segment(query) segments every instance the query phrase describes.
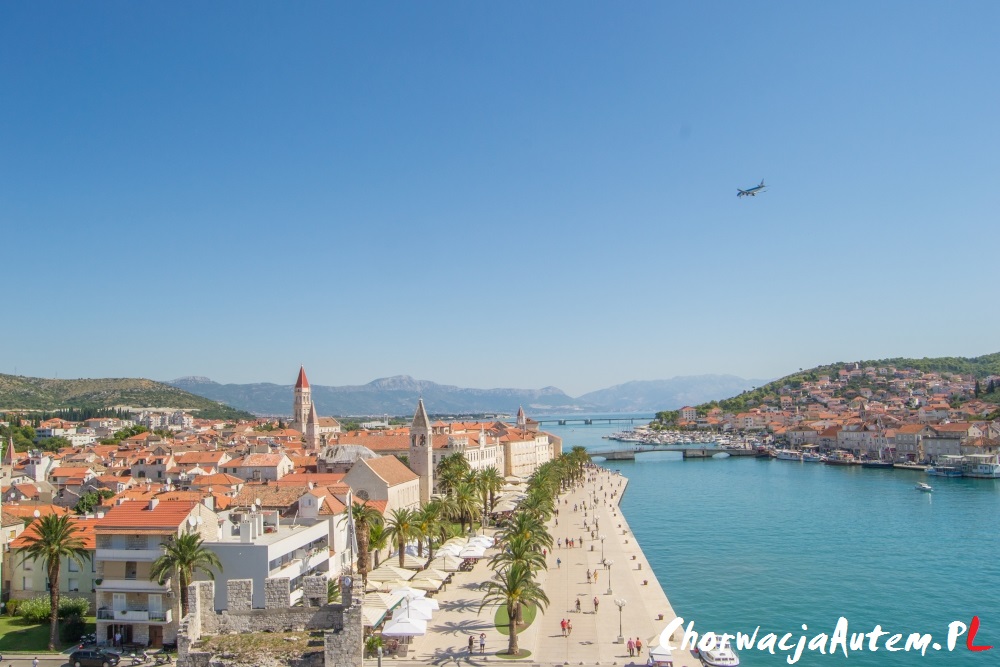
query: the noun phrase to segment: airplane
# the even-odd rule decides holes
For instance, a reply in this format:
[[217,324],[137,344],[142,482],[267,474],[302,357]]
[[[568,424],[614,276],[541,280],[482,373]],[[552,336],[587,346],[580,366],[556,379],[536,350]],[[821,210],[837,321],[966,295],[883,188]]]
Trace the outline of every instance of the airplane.
[[738,192],[737,197],[752,196],[756,196],[756,194],[765,190],[764,180],[762,180],[759,185],[745,190],[737,188]]

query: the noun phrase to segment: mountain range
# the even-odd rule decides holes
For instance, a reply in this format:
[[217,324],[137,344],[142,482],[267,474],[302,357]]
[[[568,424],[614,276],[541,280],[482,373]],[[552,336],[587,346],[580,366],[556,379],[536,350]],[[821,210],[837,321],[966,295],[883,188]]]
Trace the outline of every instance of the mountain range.
[[[522,405],[530,415],[579,412],[653,412],[735,395],[765,381],[749,380],[730,375],[709,375],[678,377],[665,380],[631,382],[588,393],[575,398],[555,387],[536,389],[497,388],[481,389],[443,385],[402,375],[377,379],[364,385],[330,386],[312,384],[312,398],[320,415],[354,416],[361,415],[409,415],[413,410],[418,397],[422,397],[429,411],[435,414],[513,413]],[[221,384],[204,377],[185,377],[165,382],[179,389],[261,415],[288,415],[291,411],[294,386],[269,383]]]

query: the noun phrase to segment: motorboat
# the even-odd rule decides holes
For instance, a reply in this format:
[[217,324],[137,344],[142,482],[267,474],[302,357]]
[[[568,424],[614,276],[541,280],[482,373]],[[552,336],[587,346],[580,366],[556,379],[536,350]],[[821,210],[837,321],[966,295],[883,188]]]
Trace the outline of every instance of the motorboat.
[[933,492],[933,487],[925,482],[920,482],[915,485],[915,489],[924,492]]
[[893,462],[889,461],[880,460],[871,460],[863,460],[860,465],[864,468],[886,468],[890,469],[894,467]]
[[842,450],[837,450],[829,455],[824,462],[826,465],[837,466],[846,466],[853,465],[857,462],[854,456],[849,452]]
[[722,637],[717,637],[715,644],[711,648],[699,650],[699,656],[703,664],[707,667],[739,667],[740,661],[738,654],[731,648],[729,640]]
[[816,452],[810,451],[804,451],[802,455],[802,462],[822,462],[826,459],[822,455]]
[[778,449],[775,454],[775,458],[779,460],[787,460],[802,461],[802,455],[800,451],[787,449]]
[[957,478],[963,476],[963,472],[960,468],[953,466],[937,465],[927,469],[926,473],[931,476]]

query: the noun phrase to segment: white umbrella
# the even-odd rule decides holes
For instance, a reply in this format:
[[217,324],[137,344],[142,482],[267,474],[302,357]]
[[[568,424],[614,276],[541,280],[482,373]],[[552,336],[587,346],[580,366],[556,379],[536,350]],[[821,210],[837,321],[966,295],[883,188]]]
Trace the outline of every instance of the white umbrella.
[[432,562],[432,567],[447,572],[456,572],[460,570],[464,560],[455,555],[446,554],[435,558]]
[[485,548],[477,545],[469,545],[459,553],[459,557],[464,558],[470,558],[474,559],[483,558],[485,554]]
[[411,580],[410,584],[414,587],[431,591],[438,591],[443,585],[443,581],[426,577],[419,577]]
[[461,551],[463,547],[457,544],[453,545],[444,546],[436,551],[436,556],[442,556],[446,555],[457,556]]
[[386,581],[392,579],[410,580],[416,573],[413,571],[388,564],[382,564],[380,567],[368,574],[368,579],[373,580]]
[[479,545],[488,548],[492,547],[495,543],[495,541],[492,537],[486,536],[478,536],[473,538],[469,540],[469,545]]
[[424,621],[431,620],[432,616],[431,610],[419,608],[414,606],[407,606],[406,603],[396,609],[393,613],[392,620],[401,620],[405,618],[410,618]]
[[[424,597],[419,597],[410,600],[408,604],[414,608],[420,608],[432,611],[440,610],[439,602],[436,599]],[[423,591],[417,591],[420,593],[426,593]]]
[[393,619],[382,629],[382,636],[410,637],[415,636],[422,636],[426,634],[427,626],[426,621],[421,620],[409,617]]
[[429,568],[418,573],[418,577],[445,580],[451,575],[445,572],[435,568],[429,567]]
[[390,592],[396,595],[400,595],[405,598],[412,600],[416,598],[422,598],[426,595],[426,591],[413,588],[409,585],[404,587],[395,588]]

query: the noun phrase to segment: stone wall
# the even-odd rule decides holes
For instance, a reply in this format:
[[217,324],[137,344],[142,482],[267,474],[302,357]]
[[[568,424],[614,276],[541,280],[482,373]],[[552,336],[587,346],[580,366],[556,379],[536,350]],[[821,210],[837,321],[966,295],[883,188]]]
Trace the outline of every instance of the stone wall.
[[288,608],[291,603],[291,597],[290,580],[287,578],[265,579],[264,603],[265,609],[277,609]]
[[[196,582],[189,587],[189,613],[180,622],[178,632],[178,667],[204,667],[224,665],[219,659],[207,653],[192,650],[192,646],[206,635],[238,633],[324,631],[324,649],[322,654],[326,667],[362,667],[363,641],[363,622],[360,599],[350,606],[338,604],[325,604],[327,592],[325,577],[308,577],[303,581],[305,606],[293,607],[288,605],[289,579],[267,580],[265,599],[274,604],[280,599],[286,600],[284,607],[270,606],[264,609],[252,609],[244,602],[252,599],[252,580],[230,580],[227,584],[227,598],[231,608],[221,612],[214,612],[214,582]],[[319,606],[309,606],[310,602],[320,601]]]

